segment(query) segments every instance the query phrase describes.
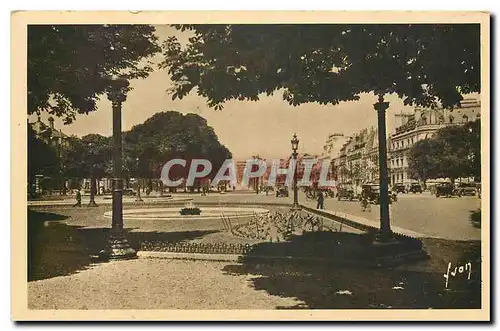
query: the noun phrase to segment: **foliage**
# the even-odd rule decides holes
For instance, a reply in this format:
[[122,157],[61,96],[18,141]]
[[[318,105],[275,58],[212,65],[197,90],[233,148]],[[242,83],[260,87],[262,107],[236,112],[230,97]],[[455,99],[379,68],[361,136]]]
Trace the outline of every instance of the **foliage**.
[[89,134],[81,138],[73,137],[69,138],[69,144],[62,154],[63,165],[65,163],[66,176],[73,178],[82,178],[94,176],[96,178],[102,178],[112,173],[112,152],[111,139],[97,134]]
[[445,127],[439,130],[434,137],[417,142],[410,151],[409,156],[409,167],[414,177],[424,180],[431,178],[449,178],[453,181],[456,178],[473,176],[477,178],[480,177],[481,168],[480,127],[480,120],[462,125],[458,126],[454,125]]
[[174,166],[170,173],[171,179],[186,178],[191,159],[200,158],[210,160],[213,167],[210,176],[214,176],[226,158],[231,158],[231,154],[227,148],[220,143],[212,127],[208,126],[206,119],[196,114],[183,114],[174,111],[158,112],[141,124],[135,126],[125,134],[124,141],[126,159],[134,160],[138,157],[140,161],[142,176],[159,176],[163,166],[169,159],[178,158],[187,160],[186,167]]
[[439,101],[443,106],[448,108],[459,104],[463,94],[480,91],[480,24],[275,24],[253,25],[175,25],[178,30],[191,32],[192,36],[184,47],[175,37],[169,38],[163,45],[164,60],[160,67],[167,68],[174,85],[171,91],[173,99],[182,98],[193,90],[207,99],[210,107],[221,109],[224,102],[232,99],[257,101],[262,94],[270,95],[277,90],[283,90],[283,99],[293,106],[313,101],[322,104],[337,104],[342,101],[358,100],[361,93],[370,92],[380,95],[395,93],[408,105],[433,106]]
[[147,25],[28,25],[28,114],[37,113],[45,111],[63,118],[66,123],[70,123],[74,120],[77,113],[85,114],[96,110],[96,103],[100,95],[106,92],[109,86],[104,77],[115,74],[121,74],[130,79],[147,77],[152,70],[151,63],[145,60],[160,50],[154,31],[154,27]]
[[472,174],[479,182],[481,177],[481,122],[479,119],[472,122],[468,122],[465,127],[469,133],[467,136],[468,137],[467,142],[469,150],[469,159],[471,162]]
[[436,178],[438,170],[439,164],[437,156],[443,151],[439,150],[441,146],[434,139],[424,139],[414,144],[409,152],[408,159],[409,172],[413,179],[420,179],[424,181],[430,178]]
[[56,150],[50,146],[36,136],[36,134],[30,125],[28,125],[27,137],[28,147],[27,155],[28,177],[29,179],[33,179],[37,175],[52,176],[56,174],[59,169]]

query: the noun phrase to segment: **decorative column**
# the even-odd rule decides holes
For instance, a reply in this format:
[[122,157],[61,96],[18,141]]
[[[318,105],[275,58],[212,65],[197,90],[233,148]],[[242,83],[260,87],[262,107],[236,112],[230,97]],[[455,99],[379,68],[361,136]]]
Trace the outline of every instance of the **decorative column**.
[[[140,194],[141,185],[140,184],[140,179],[138,175],[137,177],[137,194],[136,199],[135,201],[139,202],[143,202],[143,201]],[[140,163],[140,159],[138,158],[136,158],[137,165],[137,169],[138,169],[137,173],[139,176]]]
[[86,206],[91,207],[98,207],[98,206],[95,201],[96,188],[95,181],[95,160],[94,145],[90,142],[87,147],[89,149],[90,173],[90,200],[88,205]]
[[123,206],[122,202],[123,188],[122,165],[122,149],[121,108],[122,104],[126,99],[127,88],[129,84],[128,80],[117,76],[112,76],[108,78],[111,87],[108,93],[108,99],[112,102],[113,116],[113,176],[112,199],[112,227],[108,238],[107,257],[110,259],[129,259],[137,257],[135,250],[131,248],[125,236],[125,232],[123,228]]
[[96,184],[95,171],[94,164],[91,165],[90,184],[90,200],[88,205],[86,206],[91,207],[98,207],[98,206],[95,201],[95,197],[97,190]]
[[387,242],[392,241],[393,237],[390,227],[389,202],[388,185],[387,151],[386,140],[386,118],[385,120],[386,111],[389,106],[389,102],[384,102],[384,95],[379,95],[378,102],[374,104],[374,108],[377,112],[378,118],[378,131],[379,153],[379,172],[380,194],[380,228],[377,240],[381,242]]
[[295,163],[293,178],[293,203],[292,210],[300,210],[300,207],[298,201],[298,197],[297,176],[297,160],[298,152],[297,154],[298,145],[299,141],[296,134],[294,134],[292,141],[291,139],[292,149],[292,157]]

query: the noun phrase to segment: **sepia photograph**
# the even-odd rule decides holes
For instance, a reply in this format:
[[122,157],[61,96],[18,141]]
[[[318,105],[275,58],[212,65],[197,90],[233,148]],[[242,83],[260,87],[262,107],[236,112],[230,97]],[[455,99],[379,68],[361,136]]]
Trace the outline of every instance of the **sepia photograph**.
[[12,12],[12,107],[11,111],[12,163],[11,184],[12,316],[14,320],[231,320],[490,321],[490,82],[489,78],[490,14],[486,12],[36,12]]

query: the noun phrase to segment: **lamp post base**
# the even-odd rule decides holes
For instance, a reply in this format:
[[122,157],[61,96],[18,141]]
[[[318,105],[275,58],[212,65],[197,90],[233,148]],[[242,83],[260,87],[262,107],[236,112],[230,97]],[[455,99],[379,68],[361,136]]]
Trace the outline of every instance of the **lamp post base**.
[[135,250],[131,248],[129,243],[125,236],[125,233],[123,229],[111,229],[110,233],[108,237],[108,241],[106,250],[101,253],[109,260],[124,260],[137,258],[137,254]]
[[388,231],[382,232],[379,231],[375,237],[374,243],[381,244],[393,244],[398,242],[394,237],[392,231]]
[[293,204],[291,208],[291,211],[300,211],[302,209],[300,205],[296,204]]
[[88,204],[87,206],[90,207],[98,207],[98,206],[95,201],[91,200]]

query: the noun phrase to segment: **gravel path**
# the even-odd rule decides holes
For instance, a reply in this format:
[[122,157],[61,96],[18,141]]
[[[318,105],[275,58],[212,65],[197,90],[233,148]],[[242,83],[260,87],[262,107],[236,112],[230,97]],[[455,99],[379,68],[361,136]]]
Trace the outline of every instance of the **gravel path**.
[[118,261],[94,266],[73,275],[53,278],[28,283],[28,301],[30,309],[229,309],[274,309],[278,307],[291,307],[304,303],[293,298],[283,298],[269,294],[265,291],[251,288],[256,275],[229,275],[222,269],[229,264],[225,262],[188,261],[152,259],[140,259],[128,261]]

